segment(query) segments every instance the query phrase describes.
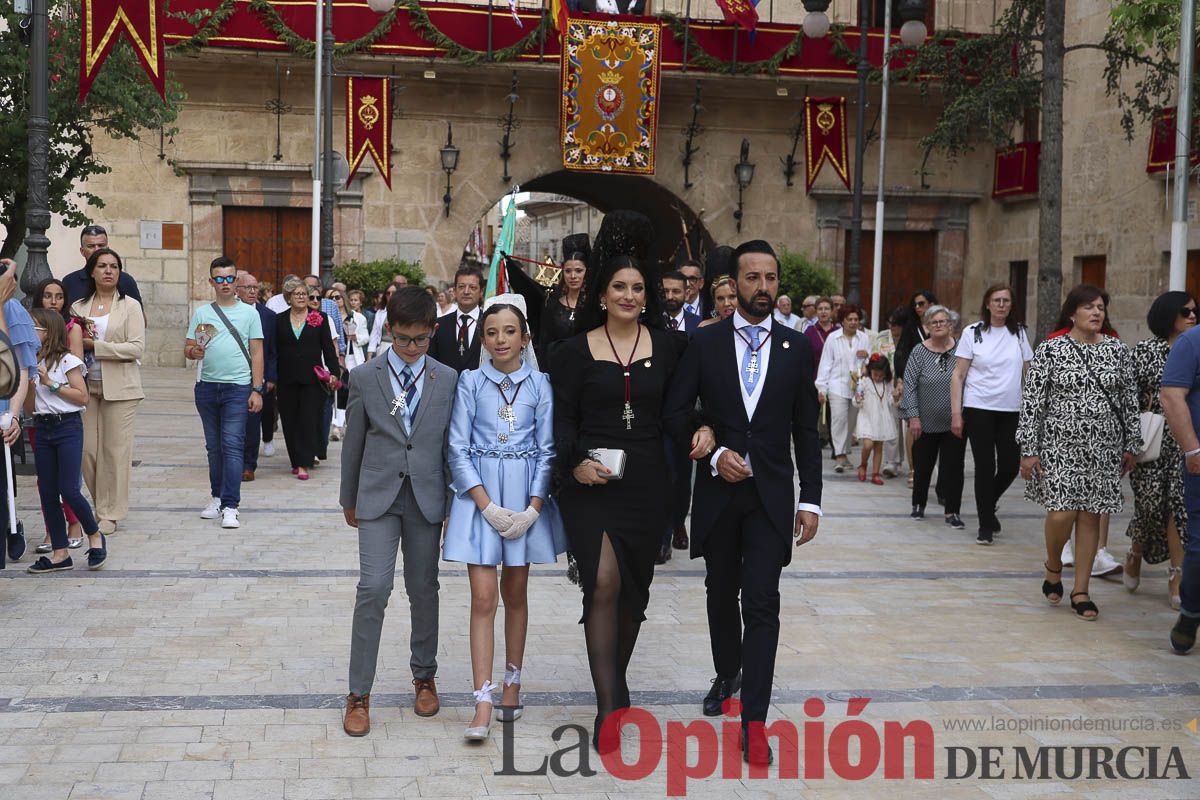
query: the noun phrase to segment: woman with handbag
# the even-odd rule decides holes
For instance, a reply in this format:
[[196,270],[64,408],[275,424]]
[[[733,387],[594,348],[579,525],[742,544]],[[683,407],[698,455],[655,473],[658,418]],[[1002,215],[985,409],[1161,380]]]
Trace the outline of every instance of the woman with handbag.
[[1146,318],[1153,336],[1138,343],[1132,352],[1141,412],[1142,428],[1148,448],[1130,474],[1136,510],[1126,532],[1132,542],[1125,559],[1123,582],[1131,593],[1139,587],[1142,560],[1156,565],[1169,559],[1168,580],[1168,602],[1174,610],[1179,608],[1183,557],[1187,531],[1182,468],[1182,451],[1164,422],[1160,396],[1161,381],[1165,362],[1177,338],[1197,323],[1197,301],[1185,291],[1171,291],[1157,297]]
[[1027,482],[1026,498],[1043,506],[1047,511],[1044,530],[1047,557],[1042,592],[1050,604],[1057,605],[1063,598],[1061,551],[1074,526],[1076,535],[1074,583],[1069,602],[1078,619],[1096,620],[1099,610],[1089,596],[1088,587],[1098,542],[1100,515],[1122,510],[1121,477],[1133,467],[1135,454],[1143,449],[1138,414],[1137,392],[1132,355],[1118,339],[1102,333],[1109,296],[1095,286],[1081,285],[1069,291],[1061,315],[1072,322],[1069,334],[1041,342],[1031,362],[1023,392],[1016,439],[1021,449],[1020,473]]
[[88,410],[84,417],[84,452],[82,465],[83,479],[93,499],[101,533],[109,536],[127,515],[136,410],[145,395],[141,384],[139,361],[145,350],[145,317],[140,302],[121,292],[118,282],[123,266],[120,256],[108,247],[93,251],[85,266],[87,295],[72,305],[71,313],[88,321],[82,342],[84,351],[94,357],[86,376],[89,395]]
[[[277,405],[293,474],[300,480],[307,480],[320,444],[321,418],[326,392],[335,389],[338,381],[336,374],[339,368],[337,351],[329,332],[331,324],[323,312],[309,307],[309,287],[298,279],[290,279],[284,283],[283,292],[289,303],[289,309],[276,317],[276,336],[278,360]],[[324,378],[319,377],[319,370],[324,370]]]

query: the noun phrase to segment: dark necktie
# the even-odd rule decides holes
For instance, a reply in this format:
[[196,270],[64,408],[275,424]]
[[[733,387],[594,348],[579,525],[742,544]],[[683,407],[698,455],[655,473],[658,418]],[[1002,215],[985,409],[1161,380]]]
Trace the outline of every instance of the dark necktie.
[[460,318],[460,326],[458,334],[458,340],[460,353],[462,353],[468,342],[468,327],[471,321],[471,317],[464,313]]
[[679,321],[674,317],[670,317],[669,322],[672,330],[678,330],[679,326]]
[[412,420],[415,419],[415,415],[417,404],[416,396],[417,392],[414,377],[410,368],[407,364],[401,372],[402,388],[405,392],[405,400],[408,419],[407,418],[408,427],[411,431]]

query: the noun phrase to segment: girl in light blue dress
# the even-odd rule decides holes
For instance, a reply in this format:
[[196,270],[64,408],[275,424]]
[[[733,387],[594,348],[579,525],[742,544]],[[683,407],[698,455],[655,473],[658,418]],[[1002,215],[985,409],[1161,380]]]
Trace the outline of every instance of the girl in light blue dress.
[[[454,493],[442,553],[444,560],[466,563],[472,592],[470,640],[476,711],[464,738],[477,742],[487,738],[493,713],[493,692],[502,688],[491,682],[494,647],[494,623],[499,597],[504,599],[506,663],[502,703],[494,707],[498,718],[505,713],[513,721],[520,716],[519,689],[528,621],[527,584],[530,563],[554,563],[568,545],[558,509],[549,494],[552,462],[554,457],[552,389],[546,375],[536,370],[523,301],[519,295],[499,295],[488,302],[478,324],[484,355],[479,369],[461,373],[450,424],[448,457]],[[496,566],[504,566],[498,582]]]

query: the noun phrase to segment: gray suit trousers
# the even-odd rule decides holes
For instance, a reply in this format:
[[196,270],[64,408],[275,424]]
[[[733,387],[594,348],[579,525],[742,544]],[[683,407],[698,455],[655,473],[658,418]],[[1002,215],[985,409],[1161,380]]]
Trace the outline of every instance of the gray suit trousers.
[[409,481],[405,480],[396,500],[383,516],[372,520],[359,520],[360,573],[353,621],[349,677],[349,690],[354,694],[365,695],[370,693],[374,681],[385,611],[392,591],[398,550],[403,552],[403,577],[411,615],[410,665],[415,678],[424,679],[435,677],[439,616],[439,572],[441,523],[428,523],[419,509]]

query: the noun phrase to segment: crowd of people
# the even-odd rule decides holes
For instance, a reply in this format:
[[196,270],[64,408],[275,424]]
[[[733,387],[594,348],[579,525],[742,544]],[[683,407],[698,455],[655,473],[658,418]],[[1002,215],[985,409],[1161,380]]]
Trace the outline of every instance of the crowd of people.
[[[493,718],[519,718],[528,620],[528,567],[566,558],[583,595],[581,621],[597,705],[593,743],[601,752],[616,747],[614,720],[631,704],[627,673],[649,602],[654,569],[681,549],[704,561],[714,679],[701,710],[715,717],[740,689],[743,752],[747,760],[770,761],[764,734],[779,634],[779,577],[796,547],[812,539],[820,522],[824,447],[836,473],[878,486],[907,473],[912,519],[925,519],[931,486],[948,528],[962,530],[966,446],[973,454],[976,543],[991,546],[1002,532],[1000,504],[1018,474],[1025,479],[1025,497],[1045,508],[1042,595],[1053,606],[1066,599],[1078,620],[1098,619],[1090,577],[1120,574],[1130,593],[1139,589],[1142,564],[1169,563],[1167,601],[1182,612],[1170,634],[1173,648],[1187,653],[1200,623],[1200,548],[1189,534],[1188,510],[1200,503],[1200,348],[1195,299],[1185,292],[1165,292],[1148,310],[1150,337],[1129,349],[1108,325],[1109,295],[1087,284],[1069,290],[1055,331],[1036,346],[1014,312],[1015,291],[1000,283],[984,291],[977,320],[968,322],[921,288],[872,335],[860,308],[839,295],[804,297],[797,313],[779,290],[779,260],[762,240],[716,249],[665,274],[656,268],[650,220],[633,212],[608,213],[593,243],[585,234],[565,239],[559,282],[536,309],[520,293],[491,296],[478,269],[461,267],[448,290],[409,286],[401,274],[372,302],[357,288],[289,275],[270,297],[253,275],[221,256],[208,268],[213,301],[197,308],[186,331],[185,355],[196,362],[195,404],[205,432],[211,495],[200,516],[239,528],[241,484],[255,479],[259,456],[272,457],[278,418],[292,475],[304,482],[328,459],[328,442],[342,441],[339,500],[347,523],[358,530],[360,573],[353,619],[345,732],[365,736],[385,613],[400,552],[411,617],[410,657],[417,715],[437,714],[438,562],[465,563],[471,589],[470,646],[476,708],[464,737],[484,740]],[[31,317],[12,297],[12,280],[0,274],[0,322],[13,344],[25,380],[11,403],[30,412],[46,538],[31,573],[73,569],[70,552],[86,543],[89,569],[105,563],[109,536],[127,513],[134,414],[143,396],[138,369],[146,328],[136,286],[97,225],[81,236],[82,270],[37,288]],[[1122,479],[1127,473],[1135,492],[1124,565],[1107,552],[1108,519],[1123,508]],[[493,684],[494,620],[503,599],[505,676]],[[7,442],[20,436],[19,414],[2,431]],[[1070,592],[1061,579],[1067,565],[1075,566]]]

